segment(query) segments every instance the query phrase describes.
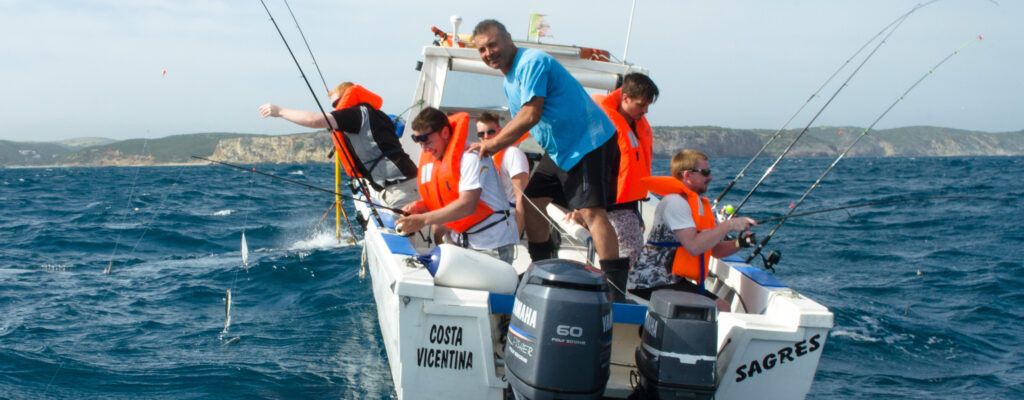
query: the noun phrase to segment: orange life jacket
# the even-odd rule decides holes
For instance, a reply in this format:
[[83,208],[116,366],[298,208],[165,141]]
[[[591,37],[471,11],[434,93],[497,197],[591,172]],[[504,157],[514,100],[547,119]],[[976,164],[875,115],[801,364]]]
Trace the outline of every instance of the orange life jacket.
[[[424,203],[429,210],[437,210],[458,199],[460,194],[458,189],[461,172],[461,160],[465,150],[470,117],[467,113],[461,112],[448,117],[452,128],[452,135],[441,160],[435,159],[430,153],[425,151],[421,152],[418,174],[418,190]],[[451,222],[443,224],[456,232],[463,233],[495,212],[480,199],[473,214],[467,217]]]
[[[492,156],[493,163],[495,164],[495,168],[502,169],[502,163],[505,152],[509,149],[507,147]],[[513,144],[508,147],[515,146],[516,146],[529,137],[530,133],[528,132],[521,137]]]
[[[684,184],[676,178],[668,176],[643,177],[640,182],[647,190],[663,196],[670,193],[681,194],[687,201],[698,232],[712,229],[717,225],[709,200],[686,188]],[[671,273],[696,281],[700,286],[706,277],[711,256],[711,249],[698,256],[691,255],[680,243],[675,252]]]
[[[382,98],[359,85],[353,85],[346,89],[335,105],[334,110],[339,110],[351,107],[361,103],[367,103],[378,111],[382,105]],[[362,174],[353,168],[356,164],[356,158],[352,156],[348,140],[341,131],[334,131],[332,137],[336,151],[342,159],[342,164],[347,175],[352,178],[363,178]]]
[[617,141],[620,152],[620,156],[615,204],[626,203],[646,198],[648,192],[640,183],[641,178],[650,176],[650,169],[652,158],[652,130],[645,117],[634,122],[636,130],[632,130],[626,120],[618,111],[622,98],[621,88],[606,95],[594,94],[592,98],[608,116],[615,126],[617,131]]

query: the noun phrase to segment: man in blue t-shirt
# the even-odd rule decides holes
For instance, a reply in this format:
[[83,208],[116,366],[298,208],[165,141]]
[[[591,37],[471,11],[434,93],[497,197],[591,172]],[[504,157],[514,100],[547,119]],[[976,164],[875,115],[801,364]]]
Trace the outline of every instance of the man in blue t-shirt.
[[[605,210],[616,189],[609,186],[607,160],[609,153],[618,150],[614,126],[607,116],[593,101],[576,79],[554,58],[539,50],[517,48],[503,25],[496,20],[484,20],[474,28],[474,41],[484,63],[504,74],[504,89],[513,118],[496,137],[486,142],[472,144],[484,156],[488,156],[512,144],[529,131],[546,152],[530,179],[524,194],[542,210],[554,199],[564,200],[570,209],[577,210],[589,228],[603,269],[616,287],[612,291],[621,293],[624,288],[615,282],[628,274],[628,259],[618,258],[618,242]],[[535,261],[553,257],[556,250],[549,236],[549,228],[544,216],[531,207],[526,207],[526,228],[531,258]]]

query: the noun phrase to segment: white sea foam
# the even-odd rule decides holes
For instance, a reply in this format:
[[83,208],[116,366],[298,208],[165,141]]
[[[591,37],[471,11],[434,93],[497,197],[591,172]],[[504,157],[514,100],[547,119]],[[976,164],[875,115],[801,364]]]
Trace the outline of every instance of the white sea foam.
[[846,330],[836,329],[831,332],[831,336],[836,337],[847,337],[856,341],[865,342],[869,342],[873,343],[878,342],[882,339],[875,338],[862,333]]
[[235,211],[231,209],[226,209],[222,210],[218,210],[211,215],[216,216],[226,216],[230,215]]
[[301,170],[296,170],[298,171],[293,171],[288,173],[288,175],[304,175],[304,172]]
[[288,250],[296,251],[322,249],[338,248],[348,246],[348,242],[349,236],[343,233],[339,242],[333,230],[322,230],[307,239],[299,240],[288,247]]

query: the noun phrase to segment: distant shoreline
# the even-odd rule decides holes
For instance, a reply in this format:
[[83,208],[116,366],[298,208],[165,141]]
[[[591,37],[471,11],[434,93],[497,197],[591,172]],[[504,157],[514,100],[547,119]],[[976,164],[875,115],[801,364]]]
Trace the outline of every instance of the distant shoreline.
[[89,168],[112,167],[151,167],[184,166],[198,166],[211,165],[214,163],[202,162],[194,162],[180,163],[165,163],[143,164],[104,165],[4,165],[0,166],[0,169],[36,169],[59,168]]

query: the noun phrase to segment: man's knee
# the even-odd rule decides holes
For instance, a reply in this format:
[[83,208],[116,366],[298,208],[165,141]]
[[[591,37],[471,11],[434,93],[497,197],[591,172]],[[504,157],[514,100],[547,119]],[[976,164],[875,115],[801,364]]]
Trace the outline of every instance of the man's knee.
[[597,218],[602,218],[607,219],[607,213],[604,207],[588,207],[586,208],[582,208],[578,210],[584,220],[591,224],[591,221]]

